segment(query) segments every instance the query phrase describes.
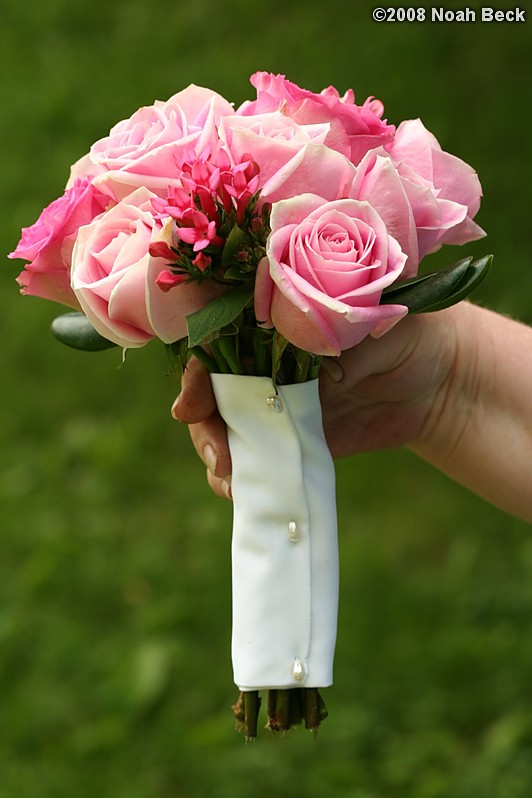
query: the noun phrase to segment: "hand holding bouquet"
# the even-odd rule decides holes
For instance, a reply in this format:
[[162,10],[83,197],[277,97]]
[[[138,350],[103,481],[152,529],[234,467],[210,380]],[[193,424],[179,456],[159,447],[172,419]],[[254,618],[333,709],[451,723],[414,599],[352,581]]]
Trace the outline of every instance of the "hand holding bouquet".
[[25,229],[13,256],[29,261],[18,280],[24,294],[40,296],[71,306],[76,312],[58,318],[53,327],[58,338],[81,349],[141,347],[155,337],[165,343],[172,365],[184,370],[191,355],[198,357],[211,373],[218,406],[228,426],[233,466],[233,665],[240,696],[234,711],[248,738],[255,736],[260,690],[269,688],[269,727],[276,732],[302,721],[315,730],[326,713],[318,688],[331,684],[336,627],[338,570],[333,466],[323,436],[316,378],[323,355],[337,355],[369,336],[381,336],[408,313],[442,309],[467,295],[485,275],[491,258],[461,260],[446,270],[418,276],[420,259],[446,244],[462,244],[485,235],[473,220],[480,206],[481,188],[476,174],[466,163],[444,151],[418,119],[392,126],[382,119],[383,105],[372,97],[358,106],[351,90],[342,97],[331,87],[316,95],[278,76],[257,72],[251,79],[258,97],[235,110],[222,96],[193,85],[167,100],[142,109],[118,124],[73,166],[65,194],[47,207],[33,226]]

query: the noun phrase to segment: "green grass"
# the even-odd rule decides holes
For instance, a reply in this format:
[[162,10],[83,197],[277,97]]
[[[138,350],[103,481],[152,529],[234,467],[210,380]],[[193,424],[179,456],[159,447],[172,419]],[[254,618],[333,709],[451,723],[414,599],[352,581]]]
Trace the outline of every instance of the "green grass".
[[[331,716],[315,741],[301,730],[276,740],[265,733],[250,747],[234,731],[229,708],[234,699],[230,661],[230,506],[211,496],[185,430],[170,419],[169,408],[178,387],[167,373],[164,352],[156,343],[131,354],[121,369],[119,353],[79,354],[56,344],[47,329],[58,309],[40,300],[19,298],[14,280],[18,266],[8,260],[0,274],[2,400],[0,414],[0,798],[155,798],[236,798],[303,795],[314,798],[529,798],[532,779],[531,669],[532,543],[529,526],[502,514],[402,450],[367,455],[338,462],[338,497],[341,539],[341,607],[334,687],[325,693]],[[238,102],[251,95],[247,76],[256,69],[279,71],[315,91],[330,83],[383,99],[390,122],[419,115],[447,148],[473,164],[480,174],[486,195],[479,219],[490,237],[467,248],[467,254],[495,253],[494,270],[476,300],[531,322],[529,110],[525,101],[530,58],[530,27],[526,25],[375,25],[369,9],[339,1],[254,4],[238,0],[80,2],[4,0],[0,36],[2,217],[0,231],[4,253],[14,248],[19,234],[62,189],[71,164],[118,119],[193,82],[212,87]],[[452,248],[433,257],[432,265],[444,265],[464,254]]]

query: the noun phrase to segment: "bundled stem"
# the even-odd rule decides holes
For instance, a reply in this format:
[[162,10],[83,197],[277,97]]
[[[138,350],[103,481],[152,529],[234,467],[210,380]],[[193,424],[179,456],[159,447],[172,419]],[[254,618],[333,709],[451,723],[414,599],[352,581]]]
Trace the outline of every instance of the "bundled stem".
[[[293,688],[291,689],[269,689],[268,694],[268,717],[266,727],[274,733],[282,733],[301,724],[316,734],[321,723],[328,715],[326,705],[317,688]],[[245,733],[246,742],[253,740],[257,737],[258,718],[261,702],[258,691],[242,691],[232,709],[235,716],[237,730]]]
[[236,703],[232,708],[235,718],[237,731],[244,731],[246,742],[254,740],[257,735],[258,718],[261,702],[258,691],[244,691],[240,693]]

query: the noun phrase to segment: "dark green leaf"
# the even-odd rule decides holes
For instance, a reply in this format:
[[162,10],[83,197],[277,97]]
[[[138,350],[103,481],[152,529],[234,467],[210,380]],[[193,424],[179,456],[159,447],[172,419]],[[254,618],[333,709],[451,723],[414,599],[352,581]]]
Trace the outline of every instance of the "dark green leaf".
[[232,229],[227,238],[223,249],[221,261],[223,267],[229,267],[237,261],[237,255],[238,251],[249,243],[249,238],[245,231],[236,224]]
[[394,284],[384,291],[381,300],[381,304],[399,304],[407,306],[410,313],[430,312],[448,307],[464,298],[479,285],[486,275],[491,264],[492,256],[487,256],[473,263],[471,257],[461,260],[449,267],[427,275],[422,275]]
[[248,266],[248,264],[241,264],[235,262],[228,268],[223,275],[224,280],[232,280],[240,282],[249,281],[253,280],[253,269]]
[[490,255],[484,257],[468,266],[467,270],[458,284],[449,295],[440,301],[424,308],[423,312],[432,312],[444,309],[464,299],[483,282],[490,269],[493,258],[494,257]]
[[402,292],[405,288],[409,288],[415,285],[429,280],[430,282],[435,277],[443,273],[452,272],[457,268],[462,275],[465,267],[471,263],[473,257],[468,257],[444,269],[426,274],[417,275],[408,279],[396,281],[383,290],[383,296],[388,296],[398,292]]
[[61,315],[55,318],[51,326],[51,330],[54,336],[62,343],[74,349],[85,351],[100,351],[117,346],[116,344],[101,336],[94,328],[85,315],[79,312],[72,312]]
[[421,312],[423,308],[446,297],[460,281],[472,259],[467,258],[449,267],[430,274],[395,283],[382,293],[381,304],[402,304],[408,307],[410,313]]
[[209,341],[212,337],[218,334],[221,329],[235,320],[253,297],[253,288],[239,288],[230,290],[213,300],[206,306],[187,317],[187,323],[189,343],[189,347],[193,347]]

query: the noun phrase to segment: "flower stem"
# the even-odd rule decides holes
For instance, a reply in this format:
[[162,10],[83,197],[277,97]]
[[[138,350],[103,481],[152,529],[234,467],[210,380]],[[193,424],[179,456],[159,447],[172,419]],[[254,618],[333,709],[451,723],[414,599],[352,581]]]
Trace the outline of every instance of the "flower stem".
[[[317,688],[292,688],[290,689],[270,689],[268,693],[268,717],[267,728],[274,733],[282,733],[303,723],[306,729],[311,730],[316,734],[321,723],[328,715],[326,705]],[[237,730],[245,733],[246,742],[253,740],[257,737],[258,718],[261,702],[258,691],[241,691],[233,708]]]
[[273,689],[269,691],[268,710],[268,728],[273,732],[281,732],[290,729],[290,696],[291,690],[279,689]]
[[212,355],[216,363],[215,371],[221,373],[228,374],[232,373],[232,370],[224,356],[219,347],[219,342],[215,340],[212,340],[209,345]]
[[189,350],[191,355],[196,357],[204,366],[209,372],[215,372],[217,368],[216,361],[200,346],[196,346],[198,347],[193,347]]
[[306,382],[308,378],[308,373],[311,359],[311,355],[303,351],[298,349],[295,354],[295,358],[294,383],[299,383]]
[[233,374],[241,375],[244,374],[244,370],[239,360],[235,335],[222,335],[217,341],[220,353],[222,354],[229,366]]
[[254,331],[253,344],[253,348],[255,372],[256,376],[267,376],[271,373],[272,365],[271,343],[272,339],[271,333],[267,334],[264,330],[258,328]]
[[329,715],[324,701],[319,693],[317,688],[308,688],[304,690],[305,706],[305,728],[313,730],[315,734],[322,721]]
[[258,717],[261,704],[261,700],[257,691],[241,691],[236,703],[232,708],[235,718],[237,731],[244,731],[246,742],[256,739],[257,733]]

